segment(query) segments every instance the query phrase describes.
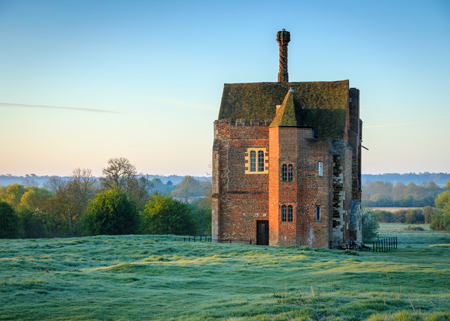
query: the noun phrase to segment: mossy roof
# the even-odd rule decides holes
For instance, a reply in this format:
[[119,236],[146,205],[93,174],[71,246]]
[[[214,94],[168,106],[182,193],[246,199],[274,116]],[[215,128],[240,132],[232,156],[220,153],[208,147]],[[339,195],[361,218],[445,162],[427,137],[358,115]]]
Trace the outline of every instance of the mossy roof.
[[225,84],[218,119],[228,119],[233,120],[244,119],[248,122],[252,119],[263,120],[271,119],[276,121],[276,105],[282,104],[287,95],[290,88],[294,89],[293,102],[294,102],[296,123],[302,127],[314,127],[316,137],[323,138],[341,139],[344,135],[346,121],[349,84],[348,80],[341,81],[327,82],[255,83]]
[[287,94],[282,103],[279,110],[276,115],[269,127],[278,127],[283,126],[296,127],[301,126],[300,117],[297,115],[294,102],[294,93],[293,89],[290,89]]

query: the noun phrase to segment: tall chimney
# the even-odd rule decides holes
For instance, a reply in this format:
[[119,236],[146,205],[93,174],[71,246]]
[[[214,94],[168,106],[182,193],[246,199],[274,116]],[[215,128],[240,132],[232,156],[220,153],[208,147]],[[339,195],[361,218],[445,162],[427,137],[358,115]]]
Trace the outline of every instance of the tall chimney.
[[280,51],[279,58],[279,65],[278,82],[289,82],[288,78],[287,57],[287,48],[288,44],[290,41],[290,32],[289,32],[284,29],[283,29],[277,33],[277,41],[279,45],[279,53]]

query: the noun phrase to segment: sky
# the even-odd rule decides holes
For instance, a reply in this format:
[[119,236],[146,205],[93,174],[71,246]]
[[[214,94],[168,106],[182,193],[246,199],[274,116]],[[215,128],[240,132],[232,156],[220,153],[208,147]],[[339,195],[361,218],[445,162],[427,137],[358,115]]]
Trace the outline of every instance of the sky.
[[74,168],[89,168],[98,177],[110,158],[125,157],[142,173],[168,175],[206,175],[211,161],[213,137],[213,122],[217,119],[224,83],[276,82],[278,70],[278,46],[275,34],[284,27],[292,36],[288,51],[289,81],[330,81],[350,79],[350,86],[360,89],[361,117],[364,123],[363,141],[362,170],[364,174],[423,172],[450,172],[450,1],[440,1],[327,1],[136,1],[86,1],[0,0],[0,174],[70,175]]

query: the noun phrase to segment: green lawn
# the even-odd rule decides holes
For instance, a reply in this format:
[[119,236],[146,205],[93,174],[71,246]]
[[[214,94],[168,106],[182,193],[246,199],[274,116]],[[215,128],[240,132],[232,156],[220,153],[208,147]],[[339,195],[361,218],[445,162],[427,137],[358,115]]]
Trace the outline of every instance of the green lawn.
[[216,319],[239,320],[371,320],[450,320],[450,233],[426,230],[422,232],[402,231],[406,224],[381,224],[381,236],[399,236],[399,249],[384,253],[314,250],[304,247],[267,247],[252,245],[183,242],[183,238],[172,236],[102,236],[64,239],[0,240],[0,320],[164,320],[177,319],[200,320]]

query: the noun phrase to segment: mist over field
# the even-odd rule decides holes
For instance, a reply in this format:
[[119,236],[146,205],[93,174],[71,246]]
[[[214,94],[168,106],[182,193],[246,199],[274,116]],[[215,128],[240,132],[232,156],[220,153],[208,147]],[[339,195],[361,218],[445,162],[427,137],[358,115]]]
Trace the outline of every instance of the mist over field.
[[[34,174],[27,174],[24,176],[15,176],[8,174],[0,175],[0,186],[4,186],[17,183],[18,184],[27,184],[30,182],[35,182],[39,186],[43,186],[46,181],[51,177],[59,177],[64,180],[70,179],[70,176],[48,176],[50,175],[42,176],[38,176]],[[173,184],[177,184],[181,182],[184,176],[174,175],[164,176],[166,175],[154,175],[148,174],[149,179],[157,178],[161,180],[165,184],[170,180]],[[209,180],[211,177],[203,176],[191,176],[195,179],[201,181]],[[140,177],[141,176],[146,174],[140,173]],[[100,177],[95,177],[93,178],[97,179]]]

